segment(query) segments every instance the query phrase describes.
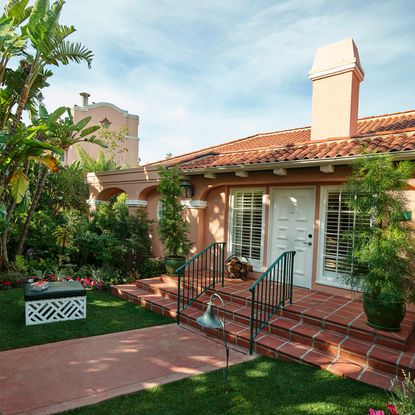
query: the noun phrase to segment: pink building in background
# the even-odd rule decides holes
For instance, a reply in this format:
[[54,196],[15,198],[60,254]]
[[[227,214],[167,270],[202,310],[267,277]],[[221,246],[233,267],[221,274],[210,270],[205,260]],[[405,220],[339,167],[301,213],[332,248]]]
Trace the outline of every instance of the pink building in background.
[[[125,151],[116,152],[115,160],[119,165],[131,168],[137,167],[139,160],[139,139],[138,134],[139,116],[122,109],[108,102],[89,103],[89,93],[81,92],[82,101],[80,106],[75,105],[73,111],[74,121],[78,122],[82,119],[88,116],[92,117],[91,121],[88,125],[99,125],[103,127],[107,126],[111,130],[117,133],[123,129],[125,130],[125,139],[123,143],[120,143],[120,150],[125,149]],[[91,157],[96,158],[101,150],[108,156],[108,150],[91,143],[83,142],[78,145],[84,149]],[[79,159],[75,144],[65,152],[64,159],[64,164],[70,164],[74,161]],[[99,131],[95,133],[99,137]]]

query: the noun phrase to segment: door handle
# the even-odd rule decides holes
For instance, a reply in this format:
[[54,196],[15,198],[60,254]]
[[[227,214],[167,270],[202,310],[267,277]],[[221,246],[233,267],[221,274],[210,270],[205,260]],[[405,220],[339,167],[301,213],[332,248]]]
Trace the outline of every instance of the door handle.
[[312,242],[303,242],[303,244],[310,246],[312,245]]

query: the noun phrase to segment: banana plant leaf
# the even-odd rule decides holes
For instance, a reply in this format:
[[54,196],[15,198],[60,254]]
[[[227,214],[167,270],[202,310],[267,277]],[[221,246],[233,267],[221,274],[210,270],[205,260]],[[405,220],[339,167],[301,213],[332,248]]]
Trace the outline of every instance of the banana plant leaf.
[[23,199],[27,191],[29,185],[29,181],[28,177],[24,174],[23,170],[19,169],[20,170],[16,170],[11,179],[10,182],[11,193],[16,202],[16,203],[20,203]]

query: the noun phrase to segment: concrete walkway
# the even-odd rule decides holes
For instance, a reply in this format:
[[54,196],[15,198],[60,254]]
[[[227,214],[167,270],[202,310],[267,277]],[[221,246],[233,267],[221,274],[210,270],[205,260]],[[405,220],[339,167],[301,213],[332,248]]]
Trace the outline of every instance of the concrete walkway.
[[[205,337],[185,327],[173,324],[112,334],[72,340],[7,351],[0,353],[0,414],[41,415],[51,414],[81,406],[95,403],[116,396],[163,384],[223,367],[224,363],[224,347],[220,342]],[[230,353],[231,365],[252,359],[245,352],[233,349]]]

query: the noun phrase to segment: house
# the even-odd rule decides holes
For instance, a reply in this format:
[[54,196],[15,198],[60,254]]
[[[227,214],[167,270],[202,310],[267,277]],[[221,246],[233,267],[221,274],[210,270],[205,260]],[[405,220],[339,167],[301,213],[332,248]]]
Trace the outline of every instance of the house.
[[[415,110],[358,119],[359,86],[365,77],[357,48],[352,38],[342,41],[318,48],[309,75],[313,88],[311,126],[254,135],[131,169],[88,175],[91,203],[108,200],[112,195],[125,192],[130,206],[146,207],[152,220],[157,221],[157,209],[159,196],[157,192],[157,170],[160,165],[179,165],[185,179],[195,187],[193,197],[184,201],[191,230],[190,236],[194,244],[194,252],[198,252],[213,242],[227,241],[227,252],[248,257],[257,272],[263,272],[283,251],[296,250],[294,284],[299,287],[311,288],[330,293],[346,294],[338,277],[343,267],[348,248],[339,234],[353,226],[353,212],[349,211],[342,192],[342,187],[350,172],[350,164],[365,149],[376,152],[390,152],[396,160],[415,159]],[[162,250],[155,231],[155,225],[153,231],[154,254],[162,256]],[[415,206],[414,180],[410,182],[408,193],[412,211]],[[84,106],[88,112],[91,106]]]
[[[96,158],[101,150],[108,157],[111,151],[118,165],[133,167],[137,166],[139,161],[139,140],[138,133],[139,117],[108,102],[89,103],[90,94],[85,92],[80,93],[82,100],[80,106],[75,105],[73,109],[74,122],[76,123],[86,117],[90,116],[91,118],[89,125],[100,125],[101,129],[106,128],[115,134],[120,133],[123,140],[115,140],[114,150],[104,149],[96,144],[86,142],[82,142],[67,149],[64,155],[64,164],[70,164],[74,161],[79,159],[77,148],[78,146],[85,150],[91,157]],[[99,136],[101,130],[94,134]]]
[[[183,185],[194,194],[184,201],[196,253],[180,271],[180,278],[165,276],[138,280],[133,284],[124,284],[112,287],[113,294],[162,314],[177,318],[178,322],[200,327],[199,317],[207,307],[213,293],[219,294],[225,303],[223,313],[228,323],[222,330],[203,329],[207,335],[220,336],[225,335],[229,342],[267,356],[313,365],[342,376],[388,389],[392,387],[403,371],[415,374],[415,312],[408,310],[399,332],[388,332],[368,327],[361,300],[341,283],[339,276],[344,266],[349,247],[340,234],[353,228],[355,216],[345,201],[344,184],[350,173],[350,165],[364,150],[381,153],[391,153],[396,160],[415,159],[415,110],[358,119],[359,87],[364,75],[357,48],[351,38],[318,49],[309,75],[313,85],[312,126],[254,135],[132,169],[88,175],[91,205],[106,201],[113,195],[126,192],[130,208],[144,207],[155,222],[153,226],[153,246],[155,255],[163,255],[156,234],[159,195],[157,190],[159,166],[179,165],[183,178]],[[248,257],[257,273],[246,281],[225,278],[223,258],[230,253]],[[415,208],[415,181],[411,179],[407,191],[410,212]]]

